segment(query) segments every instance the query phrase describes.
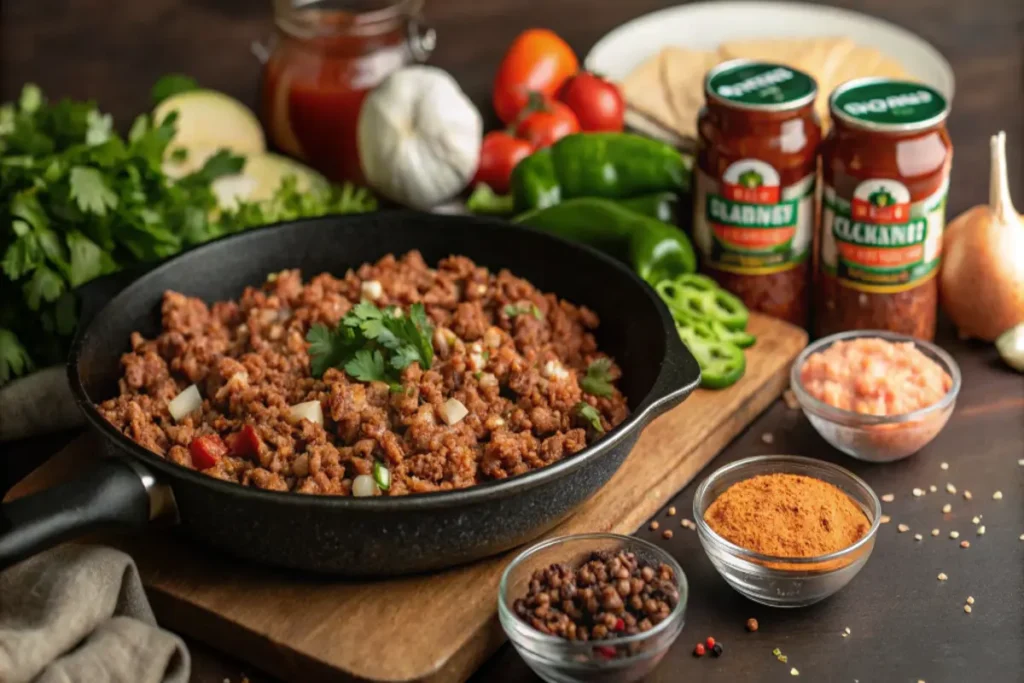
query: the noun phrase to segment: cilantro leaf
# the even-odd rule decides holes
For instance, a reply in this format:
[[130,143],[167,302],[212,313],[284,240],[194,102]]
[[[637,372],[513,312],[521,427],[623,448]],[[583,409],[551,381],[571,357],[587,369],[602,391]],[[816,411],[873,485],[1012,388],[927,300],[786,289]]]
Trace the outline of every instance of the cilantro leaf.
[[87,145],[92,146],[100,145],[107,142],[111,137],[111,133],[113,125],[113,120],[111,114],[102,114],[94,110],[89,112],[87,119],[88,128],[86,134],[85,141]]
[[82,212],[103,216],[107,214],[107,210],[117,207],[118,197],[109,187],[100,172],[95,168],[76,166],[70,170],[70,186],[71,196],[77,203]]
[[31,310],[39,310],[43,301],[53,302],[64,292],[65,282],[53,271],[44,265],[36,268],[32,278],[24,287],[26,302]]
[[26,84],[22,90],[19,101],[19,107],[22,112],[27,113],[32,113],[39,109],[43,102],[43,97],[40,88],[34,84]]
[[583,391],[589,394],[601,397],[606,397],[611,396],[613,392],[613,388],[611,383],[612,379],[610,375],[611,361],[609,358],[598,358],[589,365],[587,369],[586,374],[580,381],[580,385]]
[[237,174],[241,172],[245,164],[245,158],[234,154],[225,149],[221,149],[207,159],[201,169],[189,176],[189,180],[199,180],[207,182],[211,182],[222,176]]
[[117,267],[110,254],[104,251],[94,242],[78,231],[72,231],[67,234],[66,240],[71,255],[69,279],[71,286],[75,287],[97,277],[114,271]]
[[9,279],[13,281],[18,279],[30,272],[42,262],[43,256],[42,250],[35,235],[30,233],[17,239],[9,245],[4,254],[2,265],[3,270]]
[[604,429],[600,413],[592,406],[588,403],[581,401],[574,405],[573,411],[577,416],[583,420],[596,432],[600,434],[604,434]]
[[311,373],[316,377],[320,377],[328,368],[341,366],[349,360],[353,351],[361,345],[354,332],[339,325],[334,331],[321,324],[316,324],[311,327],[306,336],[306,341],[310,343],[309,352],[311,364]]
[[6,383],[10,379],[34,368],[32,360],[13,332],[7,329],[0,328],[0,384]]
[[385,373],[385,367],[382,355],[379,350],[371,351],[367,349],[362,349],[355,352],[354,356],[344,366],[345,371],[354,378],[364,382],[383,381],[389,381]]
[[169,74],[160,78],[154,85],[151,90],[151,97],[155,106],[164,100],[170,97],[181,93],[199,89],[199,85],[195,79],[181,74]]

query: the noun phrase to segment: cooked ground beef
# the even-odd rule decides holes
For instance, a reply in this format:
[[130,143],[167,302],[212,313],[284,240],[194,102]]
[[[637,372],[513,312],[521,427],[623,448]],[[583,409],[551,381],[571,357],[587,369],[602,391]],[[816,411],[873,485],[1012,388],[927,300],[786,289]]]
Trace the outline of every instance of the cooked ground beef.
[[[591,331],[599,325],[595,313],[544,293],[504,269],[495,275],[462,256],[451,256],[432,269],[415,250],[398,259],[390,255],[338,278],[323,273],[304,284],[297,269],[270,276],[261,287],[248,287],[239,300],[212,304],[168,290],[162,301],[162,333],[153,341],[133,332],[130,352],[123,355],[120,395],[99,405],[100,412],[116,427],[144,447],[176,463],[225,480],[266,489],[314,494],[351,495],[354,477],[372,472],[375,461],[387,467],[391,475],[390,496],[460,488],[537,469],[577,452],[600,436],[574,408],[581,400],[596,408],[605,432],[624,420],[628,413],[625,397],[614,387],[609,397],[599,397],[582,392],[578,380],[600,355]],[[402,372],[401,391],[383,382],[360,383],[339,369],[328,369],[321,378],[312,378],[305,334],[313,323],[334,326],[360,299],[371,299],[378,307],[423,304],[434,326],[434,364],[425,372],[415,361]],[[192,383],[203,395],[202,408],[175,423],[167,403]],[[324,425],[290,418],[289,407],[309,400],[321,402]],[[241,446],[211,459],[195,457],[195,439]],[[448,426],[441,406],[454,397],[469,411],[463,420]],[[620,370],[611,363],[611,378],[619,378]]]

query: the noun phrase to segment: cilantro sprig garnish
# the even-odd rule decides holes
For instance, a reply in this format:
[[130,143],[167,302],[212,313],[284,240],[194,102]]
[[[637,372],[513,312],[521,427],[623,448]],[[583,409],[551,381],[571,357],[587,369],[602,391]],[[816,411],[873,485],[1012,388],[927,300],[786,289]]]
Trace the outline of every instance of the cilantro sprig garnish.
[[590,426],[596,433],[601,434],[605,432],[602,422],[600,413],[593,406],[588,403],[582,401],[575,404],[574,409],[575,414]]
[[585,375],[580,381],[580,385],[583,391],[589,394],[601,397],[607,397],[612,395],[613,391],[611,373],[611,360],[608,358],[600,358],[593,361],[588,367]]
[[418,362],[423,370],[431,368],[433,357],[432,337],[434,331],[422,304],[413,304],[406,315],[397,307],[379,308],[365,299],[351,309],[333,330],[321,324],[311,326],[306,338],[313,376],[320,377],[330,367],[340,368],[357,380],[366,382],[381,381],[396,386],[399,382],[401,372],[413,362]]

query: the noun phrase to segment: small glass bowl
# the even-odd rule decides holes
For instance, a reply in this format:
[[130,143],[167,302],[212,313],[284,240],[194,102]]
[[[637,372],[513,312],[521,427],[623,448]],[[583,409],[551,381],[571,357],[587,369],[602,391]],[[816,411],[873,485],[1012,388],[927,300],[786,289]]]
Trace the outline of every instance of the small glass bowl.
[[[791,368],[791,387],[803,411],[818,433],[835,448],[857,459],[870,462],[892,462],[909,456],[926,446],[943,428],[952,414],[961,385],[961,375],[958,365],[948,353],[934,344],[908,336],[879,330],[858,330],[831,335],[821,339],[806,347],[796,359]],[[952,386],[945,396],[936,403],[909,413],[885,416],[863,414],[831,406],[810,395],[803,387],[800,377],[802,367],[812,354],[825,350],[837,341],[848,341],[861,338],[880,338],[893,342],[910,342],[925,355],[939,364],[952,378]]]
[[[871,488],[856,475],[837,465],[805,457],[785,455],[769,455],[743,459],[720,468],[702,482],[695,494],[693,510],[700,542],[716,570],[735,590],[754,601],[768,606],[789,608],[807,606],[827,598],[842,588],[857,574],[867,561],[874,547],[881,516],[881,503]],[[823,556],[807,558],[783,558],[765,555],[735,545],[713,531],[704,518],[705,512],[714,500],[733,484],[756,476],[771,473],[784,473],[810,476],[835,485],[847,494],[864,512],[871,525],[865,536],[849,547]]]
[[[614,534],[596,533],[559,537],[536,544],[519,554],[503,571],[498,590],[498,609],[500,623],[517,651],[536,674],[549,683],[630,683],[640,680],[655,668],[682,630],[688,594],[687,581],[682,569],[673,557],[659,547],[638,538]],[[618,638],[585,642],[570,641],[538,631],[519,617],[514,610],[514,602],[527,594],[530,581],[535,571],[561,562],[575,568],[588,559],[591,553],[604,550],[634,552],[639,559],[655,565],[663,563],[671,567],[677,578],[678,603],[668,617],[648,631]]]

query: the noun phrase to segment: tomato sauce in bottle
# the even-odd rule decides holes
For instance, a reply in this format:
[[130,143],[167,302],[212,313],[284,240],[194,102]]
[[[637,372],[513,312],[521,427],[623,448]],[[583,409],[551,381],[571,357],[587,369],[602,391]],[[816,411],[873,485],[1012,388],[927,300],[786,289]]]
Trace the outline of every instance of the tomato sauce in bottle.
[[938,293],[937,275],[941,258],[946,200],[953,149],[944,124],[949,112],[947,100],[937,91],[923,84],[882,78],[852,80],[836,89],[829,100],[833,126],[822,148],[823,192],[816,316],[816,330],[820,336],[851,329],[881,329],[929,340],[935,335]]
[[275,0],[275,41],[264,67],[261,101],[261,118],[273,145],[285,153],[308,163],[332,180],[362,182],[356,135],[361,104],[367,93],[392,72],[414,61],[424,61],[433,47],[433,31],[422,31],[418,18],[422,0],[348,0]]
[[708,72],[705,81],[706,103],[698,117],[698,152],[693,227],[695,243],[702,256],[702,269],[751,308],[806,328],[808,324],[811,271],[809,261],[815,225],[815,197],[818,149],[822,129],[813,108],[818,86],[813,78],[802,72],[779,64],[737,59],[722,64]]

